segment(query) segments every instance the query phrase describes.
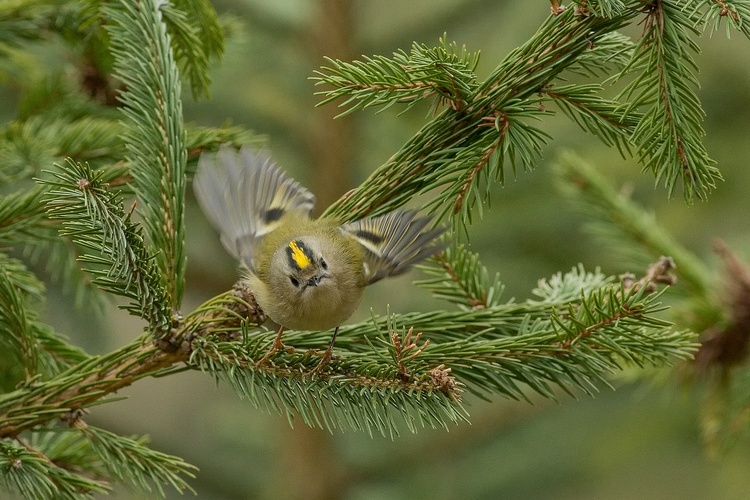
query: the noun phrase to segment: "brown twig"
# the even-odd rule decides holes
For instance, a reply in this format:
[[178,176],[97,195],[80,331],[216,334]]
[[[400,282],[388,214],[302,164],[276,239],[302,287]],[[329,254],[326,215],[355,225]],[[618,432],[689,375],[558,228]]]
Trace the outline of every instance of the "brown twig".
[[650,265],[645,275],[641,278],[637,280],[632,273],[628,273],[621,276],[625,291],[633,290],[637,291],[644,287],[647,293],[654,293],[657,289],[657,284],[672,285],[676,284],[676,278],[671,272],[677,267],[671,257],[662,256],[658,261]]
[[721,0],[716,0],[716,3],[721,6],[721,10],[719,16],[723,17],[730,16],[735,23],[740,23],[740,17],[734,8],[730,6],[725,2]]
[[408,381],[412,378],[406,367],[406,363],[412,360],[422,353],[425,348],[429,345],[429,338],[420,346],[419,342],[423,333],[417,333],[415,337],[413,334],[413,327],[410,327],[402,340],[400,335],[397,332],[391,331],[391,340],[394,347],[394,352],[397,365],[397,372],[400,379],[404,381]]
[[[109,395],[145,377],[156,376],[179,364],[188,362],[192,351],[192,342],[197,336],[214,335],[207,325],[218,327],[226,322],[237,328],[240,317],[257,319],[262,315],[253,301],[248,301],[246,293],[235,290],[215,297],[198,309],[196,313],[179,324],[170,337],[174,342],[150,341],[146,338],[141,338],[106,355],[90,357],[55,377],[40,383],[32,382],[13,393],[6,394],[0,404],[0,437],[16,437],[22,432],[56,419],[68,422],[74,414],[80,420],[82,410]],[[79,378],[81,373],[88,373],[83,378]]]
[[559,0],[550,0],[551,5],[550,9],[552,14],[556,16],[559,15],[565,11],[565,7],[561,5],[558,1]]

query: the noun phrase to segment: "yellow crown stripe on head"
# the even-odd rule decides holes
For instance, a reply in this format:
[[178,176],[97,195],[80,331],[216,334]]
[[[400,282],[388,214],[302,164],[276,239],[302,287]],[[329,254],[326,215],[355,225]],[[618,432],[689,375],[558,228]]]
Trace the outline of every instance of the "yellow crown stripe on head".
[[289,244],[288,249],[288,253],[290,257],[296,265],[298,269],[303,270],[310,266],[312,263],[308,249],[304,245],[304,244],[293,239]]

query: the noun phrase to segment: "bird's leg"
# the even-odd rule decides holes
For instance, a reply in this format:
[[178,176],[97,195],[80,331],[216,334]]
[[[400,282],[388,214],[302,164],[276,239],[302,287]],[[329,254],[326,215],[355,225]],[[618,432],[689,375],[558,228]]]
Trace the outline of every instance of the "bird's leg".
[[285,350],[289,351],[291,349],[293,353],[293,348],[289,348],[283,344],[281,340],[282,334],[284,330],[284,326],[280,326],[271,348],[268,351],[255,365],[257,367],[262,366],[267,363],[273,354],[280,350]]
[[339,328],[338,325],[335,329],[332,337],[328,347],[324,353],[320,355],[321,359],[317,366],[314,368],[313,373],[317,373],[327,366],[333,356],[333,349]]

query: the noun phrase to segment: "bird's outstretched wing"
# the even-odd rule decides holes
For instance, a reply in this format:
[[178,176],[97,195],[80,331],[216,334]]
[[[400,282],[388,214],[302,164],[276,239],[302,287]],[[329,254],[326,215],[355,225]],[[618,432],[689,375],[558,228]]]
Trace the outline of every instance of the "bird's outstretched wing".
[[432,220],[428,217],[418,217],[416,211],[395,211],[378,217],[367,218],[341,226],[341,231],[359,242],[364,249],[364,267],[365,283],[370,284],[386,277],[399,275],[409,270],[412,265],[445,249],[447,244],[435,241],[447,228],[441,227],[426,229]]
[[243,147],[239,152],[226,144],[216,153],[205,153],[201,155],[194,179],[194,189],[199,203],[205,215],[221,235],[221,240],[226,250],[251,270],[255,272],[255,254],[262,237],[277,228],[281,218],[288,213],[295,212],[308,217],[314,206],[315,198],[310,192],[276,166],[274,161],[265,152]]

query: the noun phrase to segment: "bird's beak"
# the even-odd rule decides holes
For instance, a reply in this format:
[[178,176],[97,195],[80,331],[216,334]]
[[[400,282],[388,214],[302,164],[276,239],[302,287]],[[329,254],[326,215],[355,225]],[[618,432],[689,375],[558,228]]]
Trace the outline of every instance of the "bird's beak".
[[328,277],[328,274],[325,273],[321,273],[309,279],[307,283],[307,286],[313,286],[317,287],[323,279]]

